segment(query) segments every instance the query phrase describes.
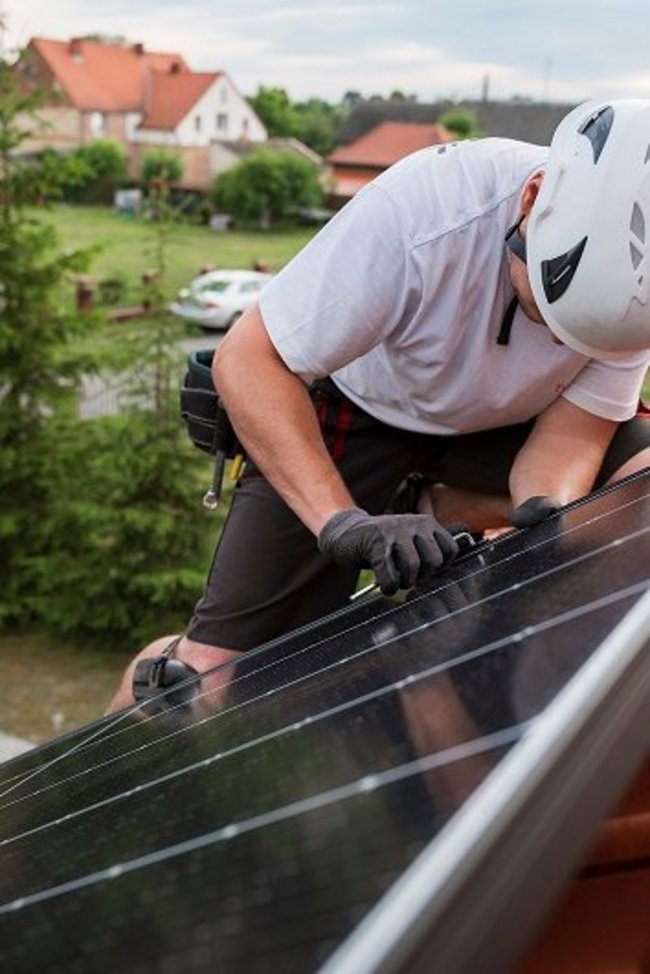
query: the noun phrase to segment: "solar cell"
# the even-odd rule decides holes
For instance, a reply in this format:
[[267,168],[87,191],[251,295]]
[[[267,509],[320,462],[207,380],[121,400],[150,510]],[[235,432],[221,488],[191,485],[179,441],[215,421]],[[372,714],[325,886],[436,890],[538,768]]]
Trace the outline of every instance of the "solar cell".
[[[481,972],[505,970],[538,919],[540,910],[577,860],[599,818],[615,800],[650,744],[642,713],[650,700],[650,623],[649,588],[650,475],[645,474],[572,507],[534,530],[512,533],[461,558],[428,590],[400,605],[372,598],[210,673],[192,707],[155,714],[149,705],[100,721],[0,767],[0,970],[88,972],[122,968],[130,972],[295,971],[432,970],[431,957],[444,958],[444,974],[478,969],[476,952],[491,946]],[[494,941],[515,925],[504,951]]]

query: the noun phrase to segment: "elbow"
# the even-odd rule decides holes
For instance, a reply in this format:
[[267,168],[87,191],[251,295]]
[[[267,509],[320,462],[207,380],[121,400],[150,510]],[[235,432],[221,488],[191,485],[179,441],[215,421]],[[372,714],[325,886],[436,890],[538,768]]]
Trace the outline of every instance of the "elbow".
[[243,359],[238,349],[241,343],[237,329],[238,321],[225,336],[215,350],[212,362],[212,376],[215,387],[220,395],[226,391],[229,378],[237,368],[237,363]]

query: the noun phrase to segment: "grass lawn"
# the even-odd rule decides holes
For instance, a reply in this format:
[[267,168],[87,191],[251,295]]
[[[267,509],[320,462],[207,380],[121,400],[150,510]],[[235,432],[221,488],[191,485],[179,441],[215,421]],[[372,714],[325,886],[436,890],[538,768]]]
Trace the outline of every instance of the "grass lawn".
[[[307,243],[316,232],[314,228],[293,228],[265,231],[244,231],[234,230],[218,233],[204,226],[180,224],[174,227],[168,239],[168,288],[170,297],[199,273],[204,265],[248,269],[259,259],[266,262],[278,270]],[[41,218],[54,224],[64,247],[77,248],[98,245],[103,249],[93,261],[90,273],[96,280],[122,274],[134,289],[138,288],[142,273],[154,265],[155,224],[131,217],[120,216],[110,208],[59,205],[37,215]]]

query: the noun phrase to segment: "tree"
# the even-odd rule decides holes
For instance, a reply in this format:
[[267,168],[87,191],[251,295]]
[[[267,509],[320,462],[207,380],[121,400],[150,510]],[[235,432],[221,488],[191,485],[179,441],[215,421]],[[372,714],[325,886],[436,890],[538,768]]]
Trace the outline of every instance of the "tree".
[[417,102],[417,95],[412,93],[413,94],[407,94],[399,90],[394,90],[389,94],[388,100],[392,102]]
[[244,221],[258,221],[262,228],[268,229],[274,221],[288,219],[297,208],[317,206],[322,202],[322,192],[318,179],[317,167],[289,152],[276,152],[262,148],[254,151],[239,163],[217,177],[210,190],[210,199],[218,209]]
[[452,108],[445,112],[439,117],[438,122],[459,139],[476,138],[481,136],[481,132],[476,114],[470,109]]
[[270,87],[260,86],[254,96],[249,99],[250,104],[264,124],[270,136],[283,137],[295,137],[299,134],[300,124],[295,109],[285,89],[277,87]]
[[150,313],[139,328],[121,332],[119,339],[102,343],[106,373],[123,372],[128,406],[121,414],[90,420],[79,420],[78,405],[83,376],[101,367],[95,350],[98,319],[75,312],[66,287],[72,275],[89,268],[89,252],[60,252],[54,230],[43,216],[43,201],[58,196],[66,173],[51,157],[22,159],[17,152],[41,100],[36,92],[25,96],[17,90],[10,66],[0,58],[0,551],[0,626],[37,625],[48,632],[110,645],[122,645],[157,635],[161,625],[174,629],[183,623],[200,589],[204,568],[200,545],[206,528],[200,512],[200,459],[188,441],[177,413],[177,390],[180,367],[175,342],[177,327],[164,308],[165,243],[172,216],[166,205],[164,183],[151,187],[161,219],[151,225],[153,275],[149,284]]
[[336,142],[336,135],[344,114],[344,109],[340,106],[333,105],[322,99],[312,98],[305,102],[296,104],[295,109],[299,124],[298,137],[308,146],[316,152],[322,155],[328,155],[333,149]]
[[74,179],[66,195],[70,199],[76,202],[111,203],[116,189],[128,176],[126,152],[119,142],[109,139],[98,139],[76,149],[72,156],[77,165],[77,172],[85,173],[85,178],[81,181]]
[[169,186],[159,179],[148,186],[148,196],[158,218],[150,223],[150,243],[145,256],[151,270],[145,286],[149,312],[118,342],[122,358],[119,375],[114,361],[107,370],[120,380],[120,413],[74,424],[74,436],[67,436],[58,457],[58,481],[66,502],[55,504],[48,514],[52,542],[38,588],[38,619],[50,631],[71,638],[112,646],[131,646],[182,626],[200,590],[206,569],[202,552],[206,526],[217,532],[219,518],[206,525],[207,515],[200,505],[202,466],[205,483],[210,476],[207,461],[191,445],[178,415],[178,383],[181,370],[177,342],[183,327],[166,310],[167,245],[177,217],[169,202]]
[[56,236],[52,227],[33,211],[32,207],[61,193],[61,172],[37,159],[22,160],[16,151],[27,135],[41,100],[38,93],[19,91],[12,65],[0,58],[0,457],[0,546],[2,553],[0,572],[0,624],[36,618],[39,586],[50,545],[50,512],[60,501],[58,491],[58,431],[72,416],[83,364],[71,351],[72,342],[92,324],[61,303],[59,291],[63,282],[89,265],[89,252],[58,253]]
[[168,183],[178,182],[182,179],[184,167],[182,158],[178,153],[169,149],[160,148],[148,150],[144,153],[141,166],[141,179],[146,184],[152,184],[157,181]]

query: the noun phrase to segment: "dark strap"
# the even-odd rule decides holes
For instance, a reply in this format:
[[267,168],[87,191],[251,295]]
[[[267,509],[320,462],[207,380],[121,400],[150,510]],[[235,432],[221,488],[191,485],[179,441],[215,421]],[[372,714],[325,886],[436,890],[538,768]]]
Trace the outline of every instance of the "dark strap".
[[497,344],[505,346],[509,344],[514,317],[518,306],[518,298],[515,294],[505,311],[497,338]]

